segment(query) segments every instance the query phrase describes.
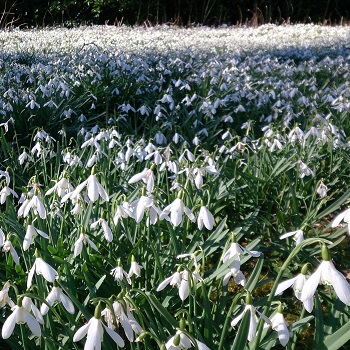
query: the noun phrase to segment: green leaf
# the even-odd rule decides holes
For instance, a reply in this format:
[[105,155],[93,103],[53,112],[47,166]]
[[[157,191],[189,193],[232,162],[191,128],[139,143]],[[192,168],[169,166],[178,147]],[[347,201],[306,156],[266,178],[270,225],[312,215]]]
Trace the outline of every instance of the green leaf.
[[326,337],[323,344],[324,348],[330,350],[336,350],[343,346],[345,344],[350,340],[350,321],[348,321],[345,325],[332,334]]
[[143,294],[149,299],[149,300],[152,304],[163,317],[165,321],[175,328],[178,327],[178,323],[174,317],[169,313],[167,309],[165,309],[155,296],[148,292]]
[[246,345],[249,330],[250,322],[250,311],[248,308],[245,312],[235,339],[232,346],[231,347],[232,350],[237,349],[244,349]]
[[261,254],[247,283],[245,287],[245,289],[252,293],[258,282],[263,265],[264,261],[264,257],[263,254]]
[[323,318],[322,307],[317,291],[315,294],[315,339],[313,349],[316,350],[321,350],[325,349],[323,341],[324,341],[324,327]]

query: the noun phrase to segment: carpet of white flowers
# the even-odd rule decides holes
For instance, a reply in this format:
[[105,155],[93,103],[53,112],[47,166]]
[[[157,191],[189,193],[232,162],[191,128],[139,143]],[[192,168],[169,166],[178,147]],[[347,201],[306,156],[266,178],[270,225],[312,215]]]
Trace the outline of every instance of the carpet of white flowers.
[[312,25],[278,26],[266,25],[256,28],[231,27],[190,29],[161,26],[152,28],[95,26],[70,29],[20,30],[0,31],[0,302],[1,348],[16,349],[198,349],[340,349],[350,338],[350,285],[345,277],[349,272],[350,172],[350,27],[324,27]]

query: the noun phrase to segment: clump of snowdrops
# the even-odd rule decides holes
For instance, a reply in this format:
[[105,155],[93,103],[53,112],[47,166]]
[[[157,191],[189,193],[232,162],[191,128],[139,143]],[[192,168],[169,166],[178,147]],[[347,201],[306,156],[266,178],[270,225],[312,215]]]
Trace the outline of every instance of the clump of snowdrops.
[[[346,113],[349,107],[348,64],[345,51],[338,47],[336,57],[327,57],[327,45],[333,36],[324,37],[306,53],[291,46],[282,58],[277,47],[262,48],[256,56],[245,55],[249,47],[224,49],[230,30],[178,32],[181,38],[198,37],[199,43],[213,33],[217,39],[216,54],[197,43],[194,50],[170,45],[165,52],[142,50],[142,45],[118,56],[111,49],[113,41],[132,33],[123,28],[104,39],[106,28],[96,27],[96,43],[74,49],[74,39],[66,52],[28,55],[11,48],[16,61],[3,78],[2,122],[1,126],[0,215],[2,338],[14,349],[111,349],[116,347],[134,349],[268,349],[278,346],[300,348],[305,339],[316,348],[336,349],[348,342],[350,287],[344,275],[349,260],[343,247],[349,232],[349,191],[346,187],[348,150]],[[172,29],[137,34],[146,47],[156,39],[163,43]],[[247,38],[260,33],[269,44],[281,29],[268,26],[255,30],[247,29]],[[289,30],[300,35],[319,35],[323,28],[305,26]],[[45,50],[45,41],[38,43],[38,50]],[[313,65],[304,64],[304,58],[312,61]],[[34,128],[39,120],[44,125]]]

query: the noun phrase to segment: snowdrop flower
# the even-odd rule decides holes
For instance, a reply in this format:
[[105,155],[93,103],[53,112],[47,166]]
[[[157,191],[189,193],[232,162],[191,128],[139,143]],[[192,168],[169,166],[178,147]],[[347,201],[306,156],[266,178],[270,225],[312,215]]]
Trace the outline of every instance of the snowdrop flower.
[[146,185],[147,189],[147,192],[150,193],[153,191],[154,187],[154,181],[153,166],[149,169],[150,168],[145,168],[142,172],[135,175],[130,178],[128,182],[129,184],[133,184],[134,183],[142,180]]
[[193,171],[194,176],[195,174],[194,182],[197,189],[201,189],[203,185],[204,181],[203,180],[203,176],[205,175],[205,171],[204,168],[195,168]]
[[138,277],[140,277],[141,271],[141,270],[143,267],[136,262],[134,255],[132,255],[131,264],[131,266],[128,275],[130,279],[133,276],[131,275],[136,275]]
[[64,176],[51,188],[45,193],[45,196],[52,194],[55,190],[60,198],[62,198],[68,193],[73,191],[73,187]]
[[322,199],[323,198],[327,196],[327,191],[328,189],[326,185],[321,181],[321,182],[318,187],[316,191]]
[[32,156],[25,151],[24,151],[19,155],[18,160],[20,165],[23,165],[25,161],[29,160],[30,161],[32,162],[33,160]]
[[175,227],[179,226],[182,220],[182,216],[183,212],[185,213],[192,222],[195,222],[195,217],[193,213],[188,207],[184,205],[182,199],[178,198],[177,197],[174,201],[163,210],[160,216],[160,219],[164,219],[170,212],[170,220]]
[[198,146],[200,143],[201,142],[199,138],[197,137],[199,136],[195,136],[193,140],[192,139],[192,143],[196,146]]
[[304,239],[303,231],[299,229],[299,230],[289,232],[284,234],[279,237],[279,239],[284,239],[288,237],[292,237],[296,242],[296,246],[300,244]]
[[99,303],[95,309],[94,316],[90,319],[88,323],[78,329],[74,335],[73,342],[79,341],[87,335],[87,339],[83,350],[96,350],[101,349],[101,343],[103,340],[104,329],[107,333],[119,347],[124,347],[125,344],[122,338],[113,330],[103,324],[101,318],[101,307]]
[[10,183],[10,176],[8,172],[9,171],[6,171],[0,170],[0,178],[4,177],[5,179],[6,185],[9,185]]
[[26,251],[29,247],[34,241],[34,240],[37,235],[38,234],[44,238],[49,240],[49,236],[44,232],[36,228],[32,225],[29,224],[27,227],[26,233],[23,242],[23,250]]
[[[113,307],[113,311],[107,308],[102,311],[101,315],[105,316],[105,320],[111,329],[115,329],[119,323],[123,328],[126,336],[130,342],[134,342],[134,332],[139,335],[142,331],[142,329],[138,322],[136,321],[131,312],[131,308],[128,300],[124,299],[123,302],[115,301],[112,306]],[[117,323],[116,326],[113,322],[113,317],[112,312],[113,312]]]
[[158,131],[154,137],[154,141],[158,144],[160,145],[168,143],[167,142],[167,140],[165,136],[159,131]]
[[11,242],[8,240],[3,240],[3,236],[0,240],[0,244],[2,240],[4,243],[2,245],[2,250],[5,252],[10,252],[11,255],[15,264],[18,265],[19,265],[19,257]]
[[207,206],[202,205],[199,212],[197,220],[198,228],[200,230],[202,230],[203,226],[204,225],[208,230],[212,230],[215,222],[214,217],[210,211],[205,207]]
[[[302,269],[300,274],[297,275],[297,276],[279,283],[275,292],[275,296],[283,293],[287,288],[292,287],[295,295],[298,300],[301,300],[301,296],[305,283],[307,280],[307,265],[309,264],[305,264]],[[307,311],[311,313],[313,308],[314,303],[313,301],[313,297],[311,296],[310,298],[305,300],[303,303],[304,307]]]
[[350,285],[347,281],[343,274],[338,271],[335,267],[331,260],[329,250],[324,243],[322,246],[322,258],[323,260],[317,269],[309,278],[304,284],[302,291],[300,300],[304,302],[313,297],[317,287],[320,283],[333,286],[335,292],[339,299],[346,305],[350,305]]
[[233,277],[236,284],[240,284],[241,286],[245,286],[246,282],[246,279],[244,275],[240,269],[240,261],[236,260],[234,260],[234,262],[230,265],[229,270],[225,275],[223,279],[223,286],[226,286],[228,283],[231,277]]
[[[35,273],[39,275],[41,275],[49,282],[54,282],[58,275],[56,270],[53,268],[48,264],[41,258],[40,257],[36,257],[35,261],[30,271],[29,272],[27,280],[27,290],[31,287],[34,274]],[[34,255],[37,256],[37,250]]]
[[304,163],[301,161],[299,161],[298,164],[299,164],[300,178],[304,178],[306,176],[314,176],[314,172]]
[[22,304],[25,309],[29,312],[33,311],[32,312],[34,315],[36,319],[40,324],[44,324],[44,320],[39,310],[33,302],[31,298],[27,297],[24,297],[22,301]]
[[107,222],[104,218],[101,218],[91,224],[90,227],[90,228],[94,229],[95,228],[99,225],[102,227],[104,234],[104,238],[105,238],[107,242],[111,242],[113,239],[113,234]]
[[273,330],[277,331],[278,336],[280,343],[282,346],[286,346],[289,340],[290,336],[288,328],[288,325],[284,319],[284,317],[282,313],[283,309],[281,304],[279,306],[276,313],[270,318],[271,324],[271,326]]
[[76,257],[80,255],[82,251],[83,245],[88,245],[93,249],[98,252],[98,249],[94,243],[90,240],[86,234],[81,233],[79,237],[74,244],[74,257]]
[[142,196],[133,202],[132,201],[131,205],[134,209],[133,210],[133,216],[137,223],[140,223],[144,216],[145,210],[150,207],[153,206],[153,198],[150,196],[146,196],[142,195]]
[[[60,287],[59,288],[56,281],[55,281],[51,291],[50,292],[46,298],[47,303],[52,307],[58,303],[61,303],[68,313],[73,314],[74,314],[75,309],[73,304],[66,294],[64,294],[64,293]],[[41,306],[40,311],[42,315],[46,315],[49,310],[49,306],[46,304],[44,302]]]
[[[188,337],[185,331],[185,325],[186,321],[182,318],[180,321],[180,327],[181,328],[177,329],[176,334],[169,339],[165,345],[166,349],[169,350],[181,350],[188,349],[193,347],[197,347],[200,350],[211,350],[205,344],[196,339]],[[196,344],[194,344],[193,340],[194,340]]]
[[18,198],[18,196],[16,192],[7,186],[6,186],[2,188],[0,192],[0,204],[4,204],[6,200],[6,199],[11,193],[14,197]]
[[8,339],[12,334],[16,324],[23,324],[27,323],[28,326],[34,336],[39,337],[41,336],[41,330],[40,325],[36,318],[30,314],[22,304],[22,299],[19,299],[18,304],[12,307],[12,314],[7,318],[2,327],[2,339]]
[[117,205],[115,214],[113,218],[114,223],[117,227],[118,222],[120,218],[124,218],[133,217],[132,208],[130,204],[128,202],[124,201],[123,202],[123,203],[119,205]]
[[250,343],[253,340],[256,335],[257,331],[258,318],[256,314],[257,313],[264,320],[266,324],[271,324],[270,320],[263,314],[256,310],[254,306],[252,304],[252,300],[251,296],[249,292],[247,292],[246,300],[246,304],[242,313],[240,314],[231,321],[231,326],[234,328],[238,323],[238,322],[242,320],[245,314],[249,309],[250,313],[249,329],[247,338]]
[[236,242],[236,238],[234,234],[232,234],[231,238],[231,242],[230,246],[225,253],[222,259],[224,264],[226,262],[235,256],[236,256],[236,260],[240,261],[240,256],[246,253],[253,257],[259,257],[261,254],[261,252],[255,251],[250,251],[241,245]]
[[79,184],[74,191],[68,193],[62,198],[61,203],[63,203],[69,199],[77,199],[80,193],[83,189],[85,187],[87,187],[87,194],[89,199],[93,202],[97,200],[99,196],[106,201],[110,201],[108,195],[106,191],[100,183],[99,183],[95,174],[95,165],[92,169],[91,174],[88,178],[88,179]]
[[[27,217],[29,213],[29,210],[32,209],[35,215],[39,214],[40,218],[45,219],[46,219],[46,210],[43,204],[39,192],[38,194],[36,189],[33,195],[30,200],[26,198],[26,199],[22,204],[18,211],[17,215],[20,217],[20,216]],[[30,192],[27,194],[30,195]]]
[[131,280],[128,273],[124,270],[121,264],[120,259],[118,262],[118,266],[114,268],[111,270],[111,274],[114,278],[114,281],[121,281],[125,278],[130,286],[131,284]]
[[186,155],[187,160],[191,162],[194,162],[195,158],[192,152],[191,152],[186,148],[183,153],[182,153],[178,159],[179,162],[179,164]]
[[195,273],[191,272],[191,275],[189,275],[189,271],[187,270],[180,271],[180,267],[177,272],[174,273],[174,274],[167,278],[158,286],[157,291],[159,291],[163,290],[166,286],[170,284],[172,287],[177,286],[179,289],[179,296],[181,300],[185,300],[189,295],[189,291],[190,287],[189,277],[193,278],[193,277],[200,281],[203,281],[202,277],[199,275]]
[[337,215],[334,219],[332,223],[332,228],[338,227],[337,226],[341,223],[339,222],[343,221],[348,224],[348,232],[350,236],[350,208],[348,208],[348,209]]
[[9,281],[7,281],[3,286],[2,290],[0,292],[0,306],[1,308],[5,306],[6,304],[10,306],[11,308],[16,305],[14,303],[13,301],[12,301],[8,294],[10,286],[11,286]]

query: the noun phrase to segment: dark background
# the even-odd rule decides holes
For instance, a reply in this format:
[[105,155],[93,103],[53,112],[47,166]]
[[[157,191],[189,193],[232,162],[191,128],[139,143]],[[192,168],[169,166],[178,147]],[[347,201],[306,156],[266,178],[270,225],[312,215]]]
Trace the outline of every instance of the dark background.
[[71,26],[95,24],[136,25],[174,24],[183,26],[204,25],[216,26],[224,24],[231,25],[258,25],[266,23],[309,23],[333,25],[350,24],[350,0],[262,0],[258,1],[250,0],[78,0],[0,0],[0,27],[4,28],[13,26],[27,28],[63,25]]

